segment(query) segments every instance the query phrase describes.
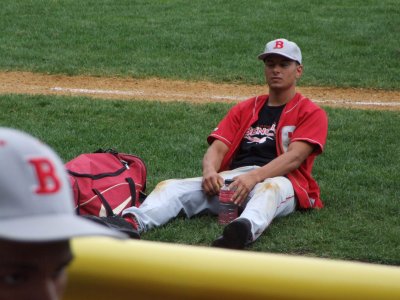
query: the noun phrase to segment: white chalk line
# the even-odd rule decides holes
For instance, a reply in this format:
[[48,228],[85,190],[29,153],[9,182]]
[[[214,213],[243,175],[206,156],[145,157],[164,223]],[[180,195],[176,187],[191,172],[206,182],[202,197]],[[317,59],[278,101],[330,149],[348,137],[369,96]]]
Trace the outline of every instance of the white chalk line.
[[324,103],[335,104],[345,105],[362,106],[381,106],[400,107],[400,102],[386,102],[360,101],[338,100],[318,100],[312,99],[313,102],[324,104]]
[[[146,96],[146,93],[143,91],[130,91],[112,90],[90,89],[63,88],[59,87],[50,88],[51,91],[55,91],[75,93],[82,94],[109,94],[113,95],[134,96]],[[193,97],[207,99],[217,99],[222,100],[226,99],[233,100],[242,100],[242,97],[228,96],[205,96],[197,95]],[[190,95],[186,94],[172,93],[167,93],[168,97],[186,98]],[[160,97],[164,97],[167,95],[160,93],[151,93],[151,96]]]
[[[49,89],[52,91],[61,92],[66,92],[80,94],[102,94],[128,96],[146,96],[145,92],[140,90],[134,91],[111,90],[95,89],[68,88],[58,87],[54,87]],[[344,105],[367,106],[384,106],[395,107],[400,106],[400,102],[387,102],[365,101],[351,101],[342,99],[334,100],[317,100],[313,99],[313,102],[324,104],[324,103],[339,104]],[[192,97],[204,99],[227,100],[235,100],[239,101],[244,100],[243,97],[233,96],[208,96],[196,95]],[[186,94],[174,93],[170,93],[167,97],[186,98],[191,95]],[[165,94],[159,93],[152,93],[151,96],[154,97],[165,97]]]

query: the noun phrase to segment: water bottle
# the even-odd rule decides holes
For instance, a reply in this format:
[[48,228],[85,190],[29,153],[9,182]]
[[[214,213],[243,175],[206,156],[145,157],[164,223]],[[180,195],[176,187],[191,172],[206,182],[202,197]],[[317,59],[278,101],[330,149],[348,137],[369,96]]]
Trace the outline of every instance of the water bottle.
[[220,210],[219,211],[218,220],[219,224],[224,225],[228,224],[229,223],[238,217],[238,206],[231,201],[235,190],[231,190],[230,191],[229,186],[233,181],[232,179],[228,179],[224,181],[224,185],[221,187],[219,195]]

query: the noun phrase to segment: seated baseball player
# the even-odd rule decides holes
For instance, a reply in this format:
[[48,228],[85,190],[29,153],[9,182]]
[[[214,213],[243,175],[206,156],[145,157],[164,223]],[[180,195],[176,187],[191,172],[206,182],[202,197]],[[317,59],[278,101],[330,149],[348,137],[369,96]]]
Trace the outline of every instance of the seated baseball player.
[[295,43],[282,38],[267,42],[264,52],[257,57],[263,62],[265,78],[269,88],[269,94],[254,97],[239,103],[232,108],[208,137],[209,147],[204,156],[202,177],[180,180],[169,180],[159,183],[140,208],[129,208],[124,211],[123,215],[136,221],[139,232],[147,231],[155,226],[161,226],[183,211],[189,218],[205,210],[217,214],[219,209],[218,194],[225,179],[233,179],[230,188],[235,190],[232,201],[243,208],[242,213],[224,228],[222,235],[213,241],[212,246],[236,249],[242,249],[254,241],[262,234],[275,218],[289,215],[297,209],[323,208],[323,204],[320,198],[320,190],[311,173],[315,157],[323,151],[327,135],[327,117],[325,112],[310,100],[296,91],[296,84],[303,72],[301,49]]
[[72,193],[64,166],[59,157],[46,145],[26,133],[7,128],[0,128],[0,299],[18,300],[25,299],[57,300],[61,298],[67,279],[66,268],[73,259],[73,255],[70,248],[69,241],[72,237],[98,235],[125,238],[124,234],[76,216],[74,211]]

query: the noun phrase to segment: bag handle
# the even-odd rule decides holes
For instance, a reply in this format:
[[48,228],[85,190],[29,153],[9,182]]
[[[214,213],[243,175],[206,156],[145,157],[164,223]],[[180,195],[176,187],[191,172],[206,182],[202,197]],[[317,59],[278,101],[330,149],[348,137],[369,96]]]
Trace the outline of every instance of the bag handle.
[[100,148],[99,149],[93,152],[94,153],[110,153],[116,156],[117,156],[119,152],[113,148],[104,149]]
[[128,183],[131,195],[131,198],[132,206],[135,206],[136,202],[136,187],[135,183],[133,179],[129,177],[125,178],[125,179]]
[[102,203],[106,210],[107,216],[107,217],[115,215],[111,207],[107,201],[106,200],[104,196],[96,189],[92,189],[92,190],[98,197]]
[[138,200],[140,204],[144,204],[143,203],[147,197],[147,194],[141,191],[139,191],[139,198]]
[[78,181],[76,180],[74,180],[74,185],[76,189],[78,194],[77,201],[76,214],[79,215],[80,215],[80,204],[81,194],[80,189],[78,183]]

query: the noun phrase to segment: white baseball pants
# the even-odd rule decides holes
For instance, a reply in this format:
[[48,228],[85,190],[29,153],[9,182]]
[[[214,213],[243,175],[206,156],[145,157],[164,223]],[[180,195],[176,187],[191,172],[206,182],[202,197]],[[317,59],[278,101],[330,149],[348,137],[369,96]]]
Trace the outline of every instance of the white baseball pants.
[[[163,225],[176,216],[183,210],[187,216],[189,218],[208,209],[211,213],[218,214],[219,206],[218,196],[207,196],[202,189],[202,176],[197,178],[179,179],[173,179],[160,182],[148,196],[144,202],[139,208],[133,207],[124,210],[123,215],[132,214],[137,218],[140,232],[146,231],[156,226]],[[267,179],[263,182],[257,184],[249,194],[246,205],[240,217],[248,219],[251,223],[253,241],[257,239],[268,226],[274,218],[285,216],[295,211],[296,206],[296,202],[292,184],[286,177],[281,176]],[[259,167],[257,166],[247,166],[219,173],[225,179],[230,179]]]

